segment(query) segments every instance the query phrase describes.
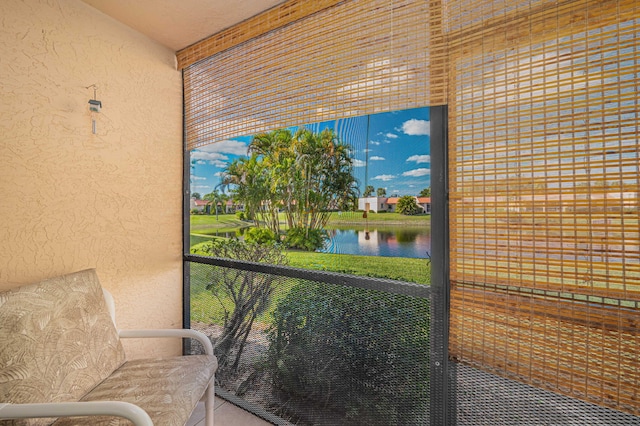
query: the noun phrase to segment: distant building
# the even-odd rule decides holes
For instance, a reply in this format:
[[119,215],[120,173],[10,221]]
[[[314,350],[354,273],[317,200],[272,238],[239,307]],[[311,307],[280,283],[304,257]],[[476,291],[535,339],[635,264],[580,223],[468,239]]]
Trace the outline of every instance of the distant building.
[[[360,197],[358,200],[358,210],[373,212],[396,212],[397,204],[400,197]],[[431,197],[414,197],[418,206],[422,213],[431,213]]]
[[388,197],[360,197],[358,200],[358,210],[365,211],[378,212],[385,209],[385,204]]
[[401,197],[390,197],[386,199],[386,204],[385,202],[386,207],[386,211],[391,212],[396,212],[398,202],[400,198]]
[[195,210],[201,212],[208,212],[209,206],[209,201],[192,198],[191,197],[190,204],[190,209],[191,211]]
[[431,198],[429,197],[416,197],[419,208],[421,208],[423,213],[431,213]]

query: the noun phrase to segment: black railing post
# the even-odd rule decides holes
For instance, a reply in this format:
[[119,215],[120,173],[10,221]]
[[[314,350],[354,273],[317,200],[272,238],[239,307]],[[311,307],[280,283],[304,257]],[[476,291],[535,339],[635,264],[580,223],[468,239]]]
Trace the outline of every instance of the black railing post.
[[431,198],[432,202],[431,225],[432,232],[431,281],[431,302],[430,407],[430,426],[455,426],[456,398],[453,388],[455,381],[454,366],[448,359],[450,297],[449,288],[449,230],[448,195],[448,106],[430,107],[430,121],[431,125],[430,144],[431,166]]

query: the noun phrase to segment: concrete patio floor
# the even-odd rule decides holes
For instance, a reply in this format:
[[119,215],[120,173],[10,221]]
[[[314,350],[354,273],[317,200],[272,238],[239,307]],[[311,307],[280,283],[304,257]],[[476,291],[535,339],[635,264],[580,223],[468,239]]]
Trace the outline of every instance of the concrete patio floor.
[[[233,426],[267,426],[272,424],[246,411],[227,401],[216,396],[215,401],[215,418],[214,422],[216,425]],[[205,408],[204,403],[200,402],[195,410],[186,426],[204,426]]]

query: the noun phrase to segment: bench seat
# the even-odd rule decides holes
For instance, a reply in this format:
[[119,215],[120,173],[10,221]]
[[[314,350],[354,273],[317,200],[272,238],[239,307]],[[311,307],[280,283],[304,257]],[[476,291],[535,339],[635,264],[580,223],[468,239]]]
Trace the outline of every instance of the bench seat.
[[[210,342],[206,336],[192,330],[116,330],[114,322],[114,311],[109,294],[101,288],[95,270],[86,270],[0,293],[0,409],[0,425],[59,426],[82,425],[129,425],[133,424],[177,426],[186,424],[199,400],[205,399],[207,426],[213,425],[213,384],[217,363]],[[174,357],[127,360],[120,339],[131,337],[195,337],[203,343],[207,354]],[[92,417],[66,417],[89,412]],[[42,407],[29,404],[47,404]],[[126,414],[133,410],[135,415]]]
[[[185,425],[190,417],[194,408],[204,393],[217,367],[216,358],[210,355],[194,355],[181,357],[133,360],[126,362],[95,388],[82,398],[81,401],[121,401],[135,404],[148,413],[156,426]],[[90,424],[97,426],[128,426],[132,423],[125,419],[109,417],[94,417],[90,419]],[[53,426],[72,426],[78,424],[78,418],[64,418],[56,421]]]

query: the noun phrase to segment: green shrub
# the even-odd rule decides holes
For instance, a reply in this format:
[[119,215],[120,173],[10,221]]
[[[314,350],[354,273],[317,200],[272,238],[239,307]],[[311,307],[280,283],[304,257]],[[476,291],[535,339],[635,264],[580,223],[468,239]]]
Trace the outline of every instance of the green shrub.
[[[252,328],[257,318],[269,309],[274,291],[284,282],[284,278],[274,275],[231,268],[214,267],[207,274],[205,288],[213,294],[224,314],[223,329],[215,341],[214,349],[219,368],[216,374],[217,381],[222,384],[238,371],[241,357]],[[199,250],[209,255],[227,259],[240,260],[273,265],[286,265],[288,261],[280,246],[275,244],[264,244],[249,243],[235,239],[216,239],[200,245]]]
[[278,242],[278,237],[272,230],[265,228],[260,228],[252,227],[244,230],[244,239],[247,243],[266,244],[272,244]]
[[314,401],[316,405],[308,409],[312,411],[326,409],[342,414],[344,424],[397,424],[408,425],[428,423],[429,367],[429,300],[356,288],[306,282],[301,282],[279,303],[274,313],[274,322],[268,332],[270,342],[269,360],[273,373],[274,386],[295,401]]
[[194,245],[190,247],[190,253],[193,254],[204,256],[209,256],[211,251],[211,240],[209,240]]
[[397,207],[397,211],[402,214],[407,215],[414,215],[419,212],[419,208],[416,201],[415,197],[409,196],[403,196],[398,200]]
[[285,234],[284,241],[285,247],[307,251],[314,251],[323,248],[328,236],[325,230],[317,229],[311,229],[299,227],[295,227],[287,230]]
[[242,221],[246,220],[246,216],[244,211],[237,211],[235,214],[238,219],[238,220],[242,220]]

